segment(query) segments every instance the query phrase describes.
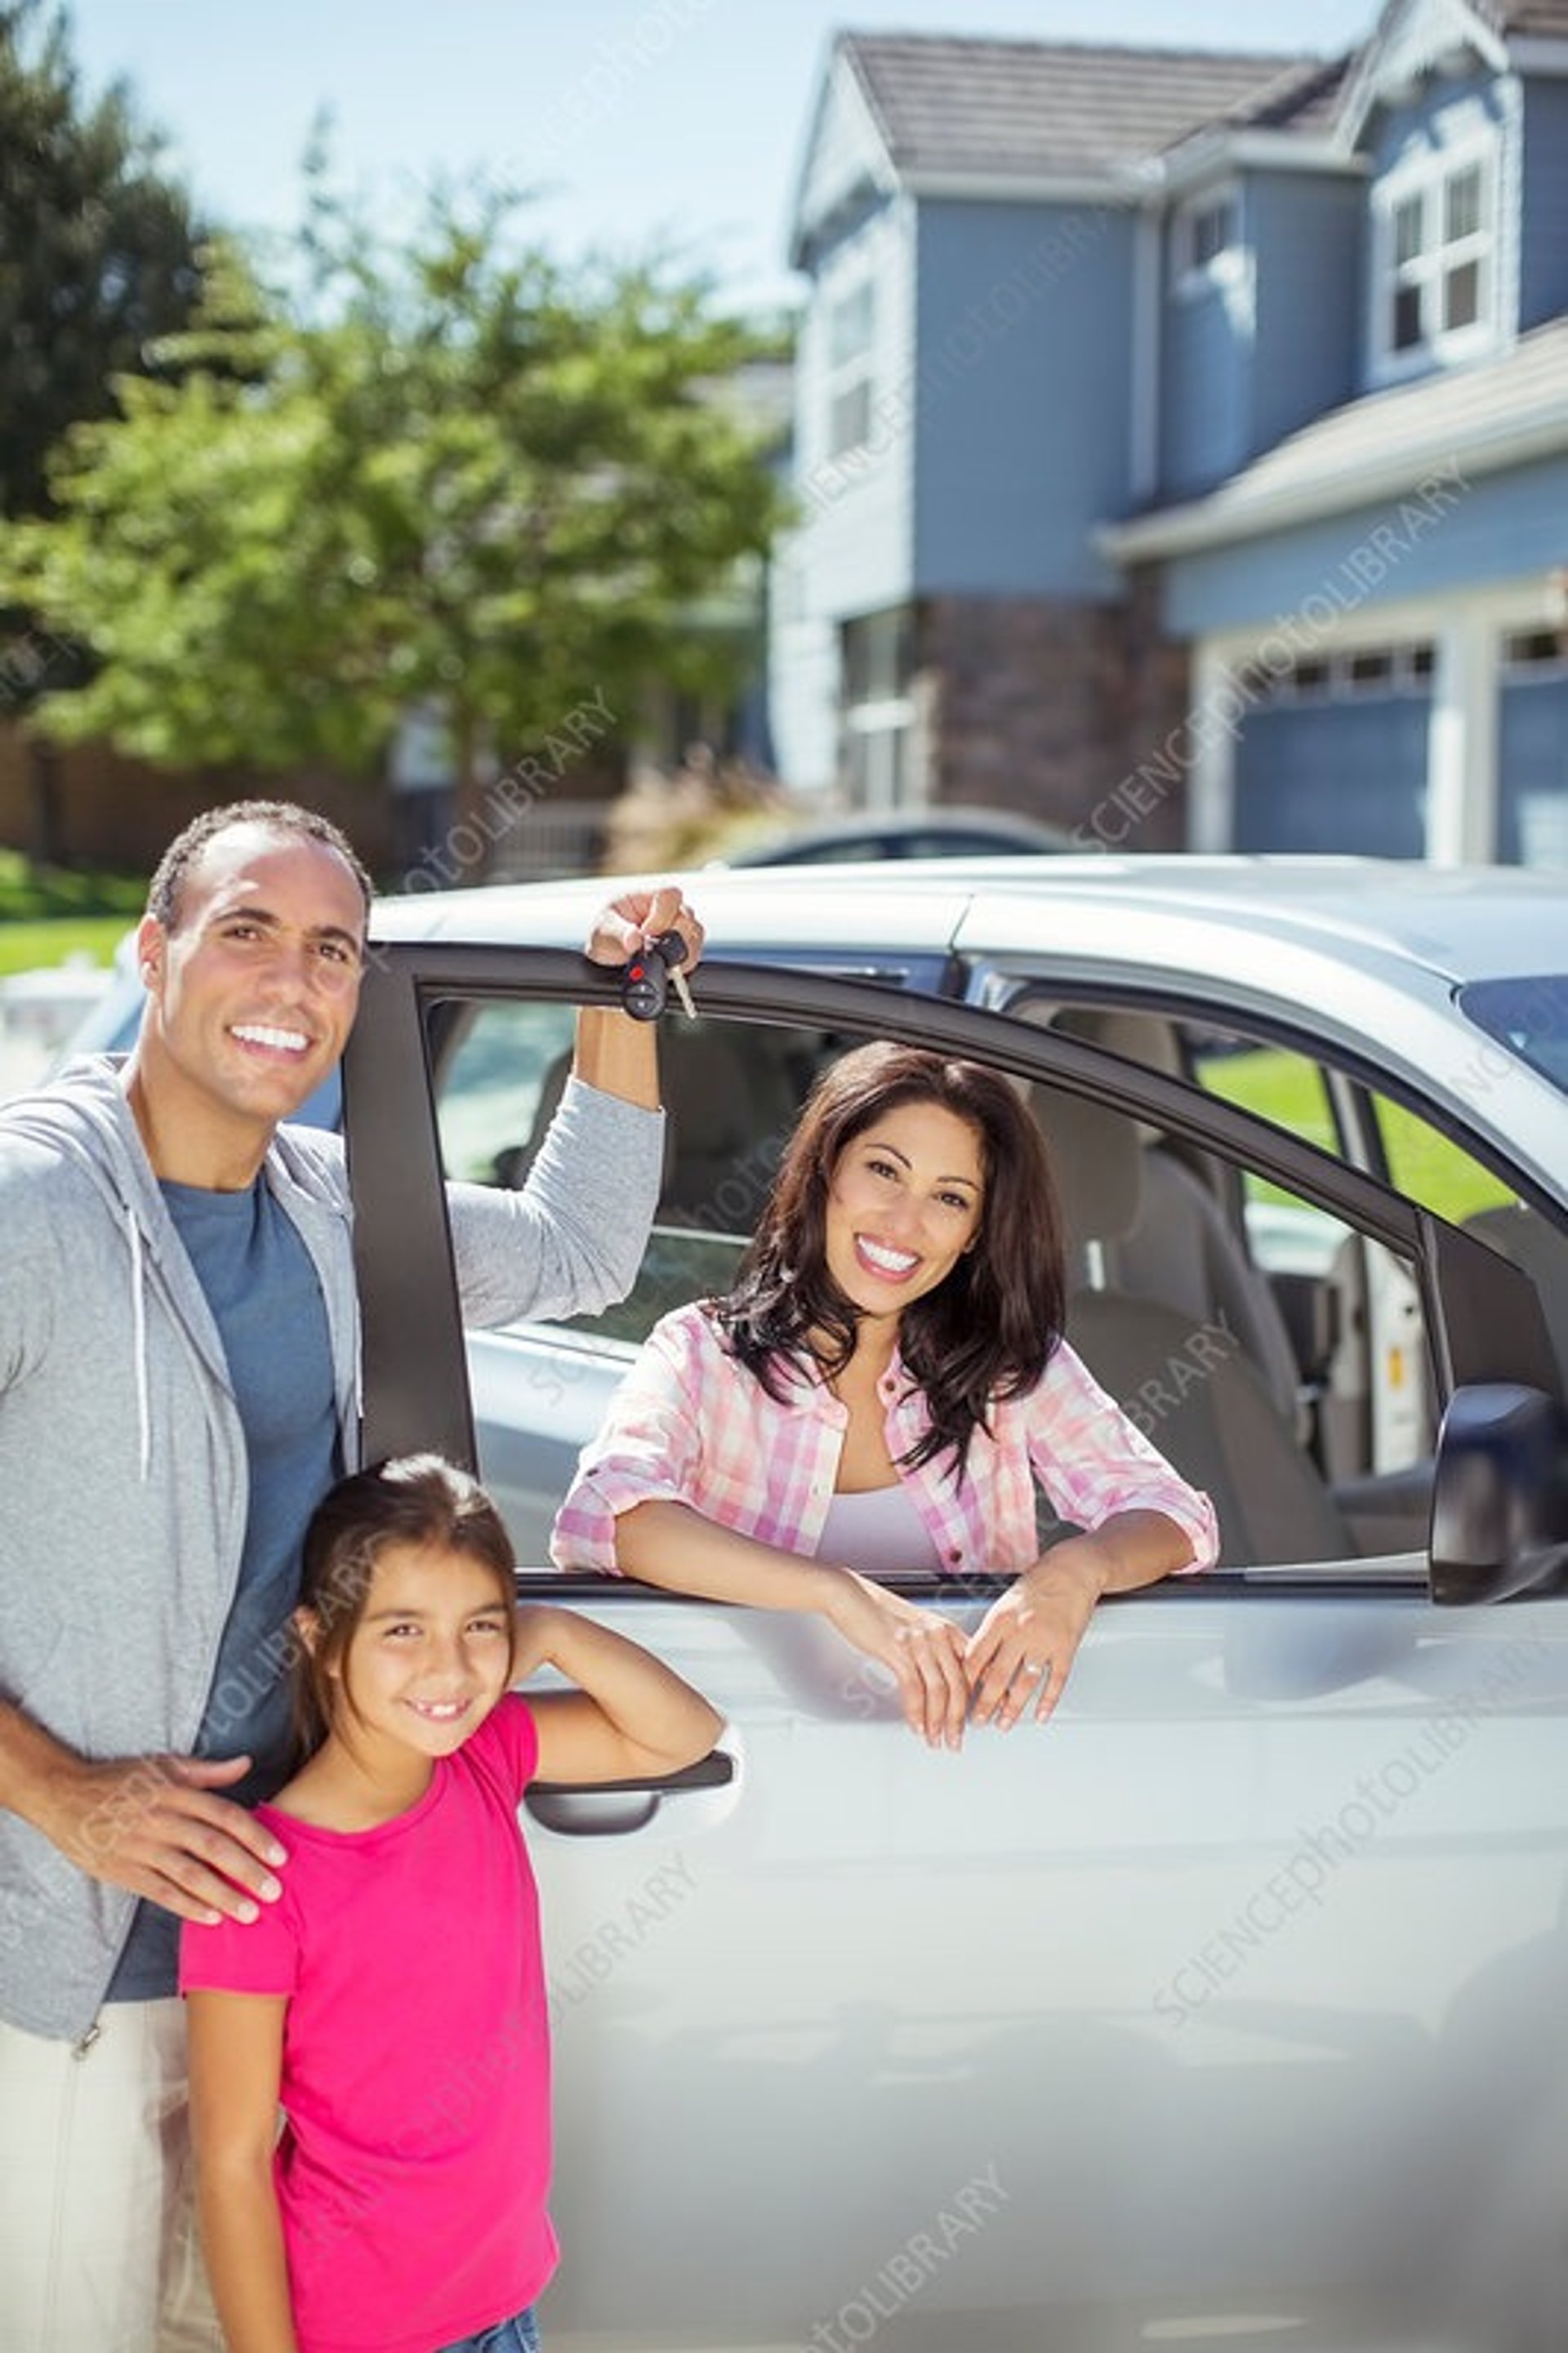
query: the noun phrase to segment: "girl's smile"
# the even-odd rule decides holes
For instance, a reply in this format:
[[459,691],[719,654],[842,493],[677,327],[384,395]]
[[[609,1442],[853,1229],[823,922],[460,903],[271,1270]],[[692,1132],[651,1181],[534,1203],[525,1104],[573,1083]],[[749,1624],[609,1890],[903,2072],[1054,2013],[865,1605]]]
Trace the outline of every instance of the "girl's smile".
[[507,1689],[510,1678],[513,1618],[489,1567],[466,1553],[392,1542],[376,1557],[371,1590],[341,1662],[342,1709],[334,1730],[363,1765],[448,1755],[472,1735]]

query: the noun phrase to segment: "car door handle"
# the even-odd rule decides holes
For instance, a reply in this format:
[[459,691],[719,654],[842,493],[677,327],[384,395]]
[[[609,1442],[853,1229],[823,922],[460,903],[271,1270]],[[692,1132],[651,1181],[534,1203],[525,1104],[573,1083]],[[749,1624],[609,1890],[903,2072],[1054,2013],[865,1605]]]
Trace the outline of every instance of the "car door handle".
[[541,1780],[529,1785],[522,1799],[530,1814],[544,1828],[567,1835],[587,1837],[626,1834],[640,1830],[652,1820],[667,1798],[679,1798],[683,1792],[727,1788],[736,1776],[735,1759],[730,1753],[716,1749],[691,1766],[673,1774],[585,1786]]

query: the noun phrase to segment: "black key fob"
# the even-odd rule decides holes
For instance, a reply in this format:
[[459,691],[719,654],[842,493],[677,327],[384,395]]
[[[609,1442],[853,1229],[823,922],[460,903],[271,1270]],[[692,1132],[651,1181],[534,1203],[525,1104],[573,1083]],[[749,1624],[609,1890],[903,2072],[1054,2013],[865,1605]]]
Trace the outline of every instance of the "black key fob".
[[665,1008],[668,988],[668,965],[658,951],[661,942],[632,957],[624,969],[621,997],[623,1008],[631,1018],[644,1022],[657,1019]]

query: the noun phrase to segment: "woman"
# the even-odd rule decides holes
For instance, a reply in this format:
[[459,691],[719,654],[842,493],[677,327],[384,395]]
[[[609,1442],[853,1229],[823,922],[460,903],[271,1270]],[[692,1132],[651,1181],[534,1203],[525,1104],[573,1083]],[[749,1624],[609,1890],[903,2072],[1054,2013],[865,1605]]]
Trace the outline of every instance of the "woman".
[[[958,1747],[967,1718],[1009,1729],[1033,1696],[1038,1721],[1054,1709],[1098,1598],[1215,1560],[1215,1514],[1099,1388],[1062,1337],[1066,1280],[1060,1224],[1043,1139],[1007,1079],[982,1065],[899,1044],[874,1043],[846,1055],[819,1079],[792,1138],[731,1291],[662,1319],[581,1461],[552,1535],[552,1557],[716,1599],[817,1612],[896,1676],[907,1721],[931,1744]],[[874,1581],[880,1573],[923,1570],[951,1577],[1016,1573],[973,1635]],[[1080,1531],[1039,1550],[1036,1484],[1058,1517]]]

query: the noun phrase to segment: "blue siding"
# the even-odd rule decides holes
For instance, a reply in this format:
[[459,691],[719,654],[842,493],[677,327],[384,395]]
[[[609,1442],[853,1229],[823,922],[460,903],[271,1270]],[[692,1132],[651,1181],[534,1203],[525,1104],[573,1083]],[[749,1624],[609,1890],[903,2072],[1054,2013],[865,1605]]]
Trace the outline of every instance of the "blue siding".
[[1237,744],[1233,847],[1242,851],[1362,854],[1418,860],[1425,855],[1429,702],[1415,695],[1261,709],[1248,714]]
[[1457,502],[1447,506],[1447,484],[1423,513],[1415,499],[1369,505],[1220,548],[1171,558],[1164,574],[1164,619],[1173,636],[1189,638],[1234,628],[1259,628],[1299,613],[1311,622],[1321,598],[1343,609],[1373,609],[1380,603],[1551,571],[1563,561],[1563,517],[1568,512],[1568,456],[1458,483]]
[[1523,103],[1523,148],[1521,183],[1521,326],[1522,331],[1568,311],[1568,81],[1542,80],[1526,84]]
[[1118,576],[1095,552],[1090,534],[1102,517],[1125,512],[1129,501],[1134,220],[1127,208],[924,200],[919,208],[914,567],[917,594],[1062,595],[1108,600],[1118,593]]
[[1568,868],[1568,678],[1505,684],[1500,700],[1499,762],[1499,857],[1505,861]]
[[1163,493],[1170,498],[1189,497],[1209,490],[1289,433],[1351,398],[1357,389],[1364,282],[1365,191],[1359,172],[1340,177],[1316,174],[1252,174],[1238,188],[1241,247],[1229,268],[1223,264],[1204,283],[1176,283],[1172,259],[1173,219],[1163,242],[1162,461]]
[[1437,79],[1426,84],[1417,103],[1387,110],[1373,117],[1375,127],[1370,148],[1373,179],[1425,151],[1436,155],[1488,130],[1501,140],[1507,129],[1508,111],[1500,81],[1487,71],[1479,70],[1472,76],[1454,79]]
[[1161,474],[1165,497],[1191,497],[1213,487],[1253,455],[1248,444],[1254,353],[1253,263],[1249,247],[1249,207],[1239,196],[1243,246],[1198,282],[1175,283],[1175,216],[1167,219],[1162,242],[1162,415]]
[[[790,545],[804,581],[804,610],[829,613],[834,618],[904,603],[910,594],[912,436],[910,420],[915,368],[911,338],[913,306],[913,206],[903,199],[890,205],[823,258],[797,342],[794,487],[803,521]],[[861,445],[835,453],[829,437],[831,390],[837,381],[830,347],[833,304],[869,279],[874,291],[872,341],[867,366],[870,402],[868,437]]]
[[1257,261],[1257,332],[1248,445],[1240,457],[1244,463],[1307,423],[1351,399],[1357,391],[1364,301],[1365,188],[1363,177],[1273,174],[1255,176],[1249,184],[1246,211]]

